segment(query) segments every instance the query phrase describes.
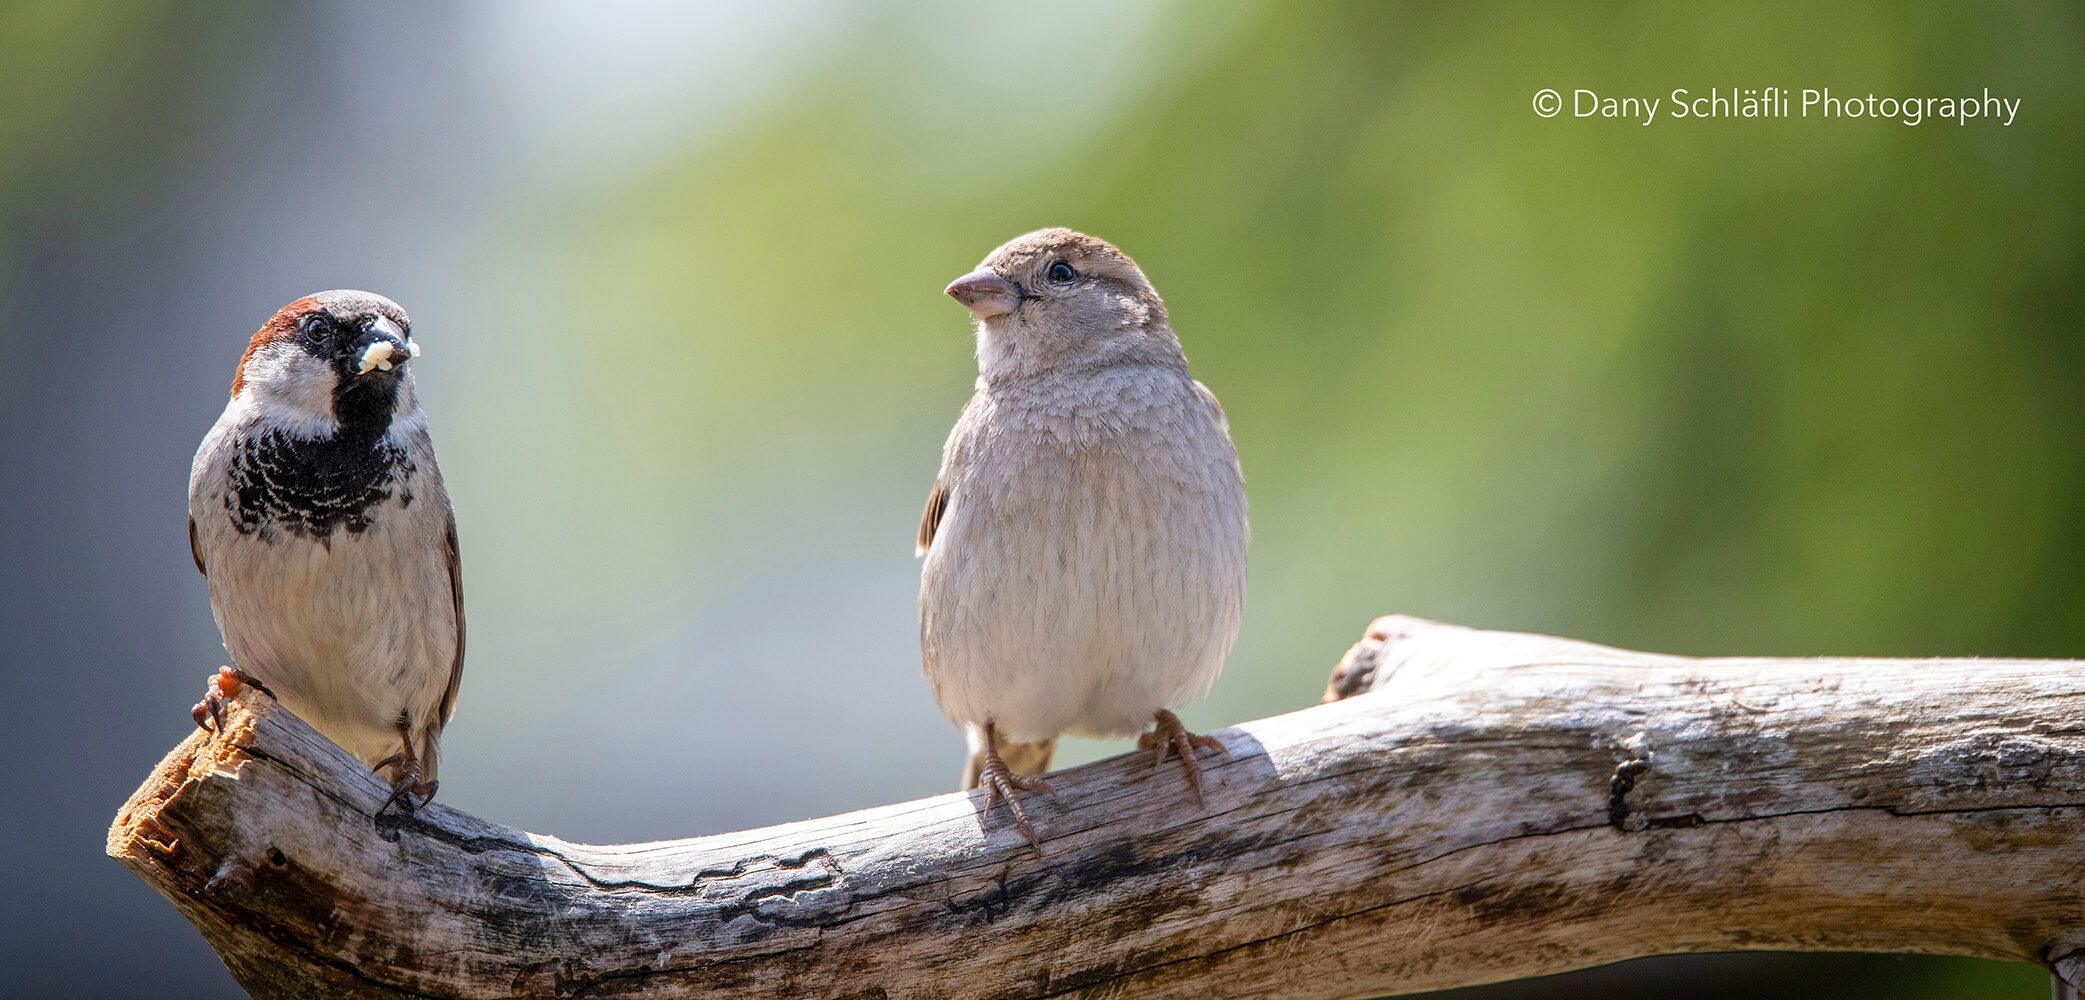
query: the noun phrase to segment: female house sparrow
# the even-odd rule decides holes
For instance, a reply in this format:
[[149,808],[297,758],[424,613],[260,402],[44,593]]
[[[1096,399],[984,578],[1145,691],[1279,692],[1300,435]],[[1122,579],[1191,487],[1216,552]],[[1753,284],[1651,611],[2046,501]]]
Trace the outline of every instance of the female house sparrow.
[[1238,630],[1246,589],[1247,507],[1238,460],[1216,397],[1192,378],[1159,296],[1132,259],[1100,239],[1061,228],[1037,231],[1009,241],[945,290],[975,314],[980,376],[950,437],[919,528],[918,551],[924,555],[920,601],[923,668],[943,713],[966,729],[973,747],[965,787],[985,786],[988,810],[1002,793],[1030,844],[1041,848],[1015,792],[1050,787],[1041,779],[1058,735],[1125,737],[1156,721],[1144,738],[1160,762],[1177,749],[1192,789],[1201,796],[1195,748],[1226,750],[1214,739],[1189,733],[1166,707],[1199,695],[1214,681]]
[[189,493],[189,537],[197,567],[207,578],[214,616],[235,665],[197,711],[198,724],[233,678],[255,678],[302,719],[373,768],[396,767],[391,803],[435,795],[439,734],[454,710],[464,653],[464,614],[455,520],[406,362],[420,354],[405,311],[385,297],[338,289],[302,298],[283,307],[252,337],[235,375],[230,402],[194,456]]

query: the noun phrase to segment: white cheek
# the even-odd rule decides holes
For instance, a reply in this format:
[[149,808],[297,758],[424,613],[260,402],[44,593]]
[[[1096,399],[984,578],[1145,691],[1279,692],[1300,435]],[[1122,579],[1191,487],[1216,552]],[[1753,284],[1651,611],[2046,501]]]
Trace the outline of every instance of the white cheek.
[[314,420],[329,423],[333,420],[332,402],[337,376],[330,366],[293,345],[275,344],[263,348],[248,359],[245,371],[245,385],[261,398]]

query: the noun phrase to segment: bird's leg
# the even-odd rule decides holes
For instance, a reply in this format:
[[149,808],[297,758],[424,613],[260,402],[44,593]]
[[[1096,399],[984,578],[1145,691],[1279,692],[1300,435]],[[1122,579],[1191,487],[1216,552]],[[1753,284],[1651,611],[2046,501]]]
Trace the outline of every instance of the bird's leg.
[[999,755],[997,748],[998,737],[993,723],[987,722],[983,727],[985,742],[985,756],[977,783],[986,793],[984,816],[988,821],[994,801],[1003,794],[1020,830],[1040,856],[1043,849],[1017,794],[1019,790],[1042,790],[1061,803],[1054,789],[1041,777],[1015,774]]
[[374,815],[379,816],[394,803],[403,802],[409,813],[413,807],[410,795],[420,795],[422,807],[432,801],[438,787],[438,781],[421,781],[420,763],[414,750],[409,728],[405,719],[401,718],[396,725],[402,744],[401,751],[378,762],[371,768],[373,772],[395,764],[397,771],[390,795]]
[[206,696],[192,708],[192,716],[198,726],[206,731],[223,732],[222,709],[226,700],[236,695],[242,685],[249,685],[272,698],[274,694],[268,687],[251,674],[232,666],[223,666],[206,681]]
[[1206,808],[1199,775],[1199,767],[1194,758],[1196,748],[1217,750],[1227,759],[1231,757],[1227,748],[1214,738],[1189,732],[1174,713],[1162,708],[1154,713],[1156,725],[1153,731],[1143,734],[1138,741],[1141,749],[1155,749],[1154,768],[1162,766],[1169,751],[1177,749],[1181,764],[1199,805]]

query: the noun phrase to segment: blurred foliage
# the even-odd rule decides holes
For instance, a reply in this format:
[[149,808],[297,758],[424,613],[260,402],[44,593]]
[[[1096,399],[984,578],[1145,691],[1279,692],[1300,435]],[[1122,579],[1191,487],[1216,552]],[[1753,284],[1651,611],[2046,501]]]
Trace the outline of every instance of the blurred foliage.
[[[111,84],[97,57],[127,48],[124,28],[132,26],[111,4],[0,4],[0,302],[18,301],[21,258],[31,252],[22,235],[22,216],[35,209],[37,200],[50,197],[54,154],[72,154],[80,139],[99,131],[75,126],[99,92]],[[24,331],[0,309],[0,372],[7,371],[13,347]],[[0,399],[5,399],[9,378],[0,373]]]
[[[623,528],[639,533],[830,485],[852,454],[898,454],[922,492],[969,379],[964,317],[933,292],[1005,237],[1050,223],[1101,233],[1138,257],[1168,300],[1197,373],[1227,404],[1254,501],[1253,590],[1245,637],[1210,711],[1226,721],[1305,703],[1338,649],[1371,616],[1391,609],[1688,653],[2076,655],[2085,644],[2085,417],[2081,247],[2079,8],[2071,6],[1869,6],[1502,8],[1287,6],[1252,12],[1083,134],[1009,158],[983,155],[1058,91],[1048,70],[936,130],[908,118],[907,64],[933,55],[873,35],[723,138],[561,209],[546,272],[575,329],[609,342],[617,363],[590,366],[545,431],[591,442],[601,468],[642,469]],[[1629,122],[1536,118],[1525,107],[1538,87],[1638,94],[1763,84],[1896,94],[2006,93],[2026,99],[2016,125],[1796,119]],[[615,547],[618,573],[663,547],[633,538]]]

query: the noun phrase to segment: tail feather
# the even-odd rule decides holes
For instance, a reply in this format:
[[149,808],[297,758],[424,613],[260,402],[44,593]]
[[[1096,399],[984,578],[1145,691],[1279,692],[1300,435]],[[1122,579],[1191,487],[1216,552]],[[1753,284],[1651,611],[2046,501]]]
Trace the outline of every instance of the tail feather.
[[437,725],[429,725],[422,732],[418,749],[419,761],[422,773],[421,780],[430,783],[436,781],[441,727]]

